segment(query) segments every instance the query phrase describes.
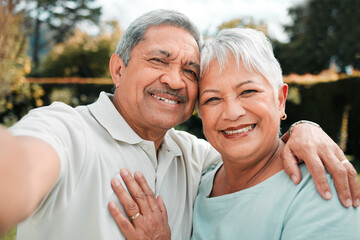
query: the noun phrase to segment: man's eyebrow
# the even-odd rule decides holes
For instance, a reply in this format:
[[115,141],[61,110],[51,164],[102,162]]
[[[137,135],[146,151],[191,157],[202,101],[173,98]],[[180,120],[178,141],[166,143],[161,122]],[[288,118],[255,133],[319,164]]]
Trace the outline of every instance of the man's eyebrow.
[[160,54],[165,55],[163,56],[170,57],[171,55],[171,53],[167,51],[163,50],[159,50]]
[[155,49],[157,50],[153,50],[148,53],[151,54],[159,54],[164,56],[165,57],[169,58],[171,55],[171,53],[165,50]]
[[[172,54],[168,51],[159,49],[156,49],[149,52],[150,56],[152,54],[159,54],[164,56],[165,57],[170,58]],[[189,65],[195,68],[199,71],[200,71],[200,65],[198,63],[191,61],[184,64]]]
[[189,63],[189,65],[195,67],[200,73],[200,65],[192,61]]

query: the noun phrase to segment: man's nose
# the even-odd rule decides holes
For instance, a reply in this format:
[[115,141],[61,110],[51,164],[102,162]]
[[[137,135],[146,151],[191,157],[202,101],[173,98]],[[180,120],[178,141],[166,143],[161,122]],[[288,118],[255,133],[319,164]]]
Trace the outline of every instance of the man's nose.
[[175,89],[181,89],[185,87],[186,85],[182,77],[182,74],[180,70],[176,69],[170,69],[160,77],[160,82],[163,83],[167,84],[170,88]]

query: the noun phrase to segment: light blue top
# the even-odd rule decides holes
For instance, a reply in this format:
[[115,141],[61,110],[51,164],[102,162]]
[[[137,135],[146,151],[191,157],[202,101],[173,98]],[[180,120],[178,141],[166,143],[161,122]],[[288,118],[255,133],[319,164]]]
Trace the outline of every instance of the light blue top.
[[344,208],[338,199],[332,178],[327,173],[327,178],[334,196],[328,202],[322,198],[317,191],[311,176],[305,165],[300,165],[303,180],[296,186],[282,170],[270,178],[253,187],[237,192],[217,197],[208,198],[213,186],[214,176],[221,164],[216,167],[211,169],[202,177],[198,195],[195,202],[193,220],[193,232],[192,239],[222,239],[267,240],[278,239],[297,240],[295,239],[312,240],[360,240],[360,209],[351,208]]

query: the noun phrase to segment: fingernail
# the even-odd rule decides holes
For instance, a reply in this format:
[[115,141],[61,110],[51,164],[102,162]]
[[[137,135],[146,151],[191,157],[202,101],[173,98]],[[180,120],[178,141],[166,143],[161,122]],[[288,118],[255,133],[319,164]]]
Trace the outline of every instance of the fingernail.
[[111,201],[109,205],[111,208],[115,208],[115,203]]
[[136,171],[134,175],[137,177],[142,177],[143,176],[142,173],[137,171],[137,173]]
[[358,199],[356,199],[354,203],[355,208],[356,207],[359,207],[360,205],[360,200]]
[[125,176],[129,174],[129,171],[126,169],[121,169],[122,174]]
[[113,185],[118,186],[120,185],[120,183],[119,179],[115,178],[111,181],[113,181]]
[[347,198],[345,202],[345,206],[348,207],[352,206],[352,200],[349,198]]
[[291,175],[291,178],[294,183],[296,183],[297,179],[298,178],[294,175]]
[[326,194],[324,195],[325,199],[329,200],[329,198],[330,200],[332,196],[330,192],[328,191],[324,193]]

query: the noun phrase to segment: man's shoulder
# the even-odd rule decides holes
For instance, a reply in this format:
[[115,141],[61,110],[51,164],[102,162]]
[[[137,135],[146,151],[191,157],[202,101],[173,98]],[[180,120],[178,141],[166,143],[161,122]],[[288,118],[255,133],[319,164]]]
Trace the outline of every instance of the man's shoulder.
[[27,117],[34,115],[40,115],[38,114],[44,115],[44,117],[48,116],[57,115],[61,118],[67,117],[71,115],[76,115],[81,112],[85,111],[88,107],[84,106],[73,107],[69,105],[62,102],[54,102],[50,104],[50,105],[37,108],[30,110],[28,114],[24,116]]
[[44,133],[59,133],[66,132],[71,129],[76,130],[83,129],[83,118],[82,113],[86,111],[86,106],[81,106],[75,108],[64,103],[60,102],[54,102],[50,105],[33,109],[27,114],[19,121],[9,129],[15,135],[25,135],[29,134]]

